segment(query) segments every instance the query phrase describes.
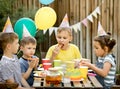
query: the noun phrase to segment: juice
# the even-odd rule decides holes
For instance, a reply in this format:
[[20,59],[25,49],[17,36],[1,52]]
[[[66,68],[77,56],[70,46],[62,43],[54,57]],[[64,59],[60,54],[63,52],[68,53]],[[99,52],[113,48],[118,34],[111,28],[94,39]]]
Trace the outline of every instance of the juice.
[[51,76],[47,75],[46,78],[46,83],[49,84],[54,84],[55,85],[60,84],[62,80],[62,76],[60,75],[55,76]]
[[60,73],[57,68],[49,68],[46,76],[46,83],[48,84],[52,84],[56,85],[61,83],[62,79],[62,75]]

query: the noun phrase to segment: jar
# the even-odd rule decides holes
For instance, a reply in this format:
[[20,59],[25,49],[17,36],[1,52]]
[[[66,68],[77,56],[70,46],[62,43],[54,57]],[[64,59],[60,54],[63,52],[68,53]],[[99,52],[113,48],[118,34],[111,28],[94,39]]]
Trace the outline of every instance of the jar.
[[49,68],[46,75],[46,82],[47,84],[51,84],[56,85],[61,83],[62,79],[62,75],[61,74],[57,68]]

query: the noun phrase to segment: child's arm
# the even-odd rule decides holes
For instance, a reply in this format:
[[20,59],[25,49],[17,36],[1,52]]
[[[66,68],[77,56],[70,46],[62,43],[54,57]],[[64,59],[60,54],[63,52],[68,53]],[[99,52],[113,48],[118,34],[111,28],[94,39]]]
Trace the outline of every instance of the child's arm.
[[[21,84],[22,83],[24,87],[23,87],[19,85],[17,88],[18,89],[33,89],[35,88],[30,88],[30,87],[26,81],[26,80],[22,78]],[[8,79],[7,78],[6,83],[12,83],[10,84],[15,83],[14,79]]]
[[109,71],[111,67],[111,64],[109,62],[105,62],[103,68],[104,69],[101,69],[97,67],[93,64],[92,64],[89,62],[82,61],[81,64],[87,66],[97,73],[99,75],[103,77],[107,76]]
[[103,68],[104,69],[101,69],[95,66],[91,66],[91,70],[92,69],[98,74],[103,77],[106,77],[107,76],[109,71],[110,71],[111,65],[109,62],[105,62]]
[[29,79],[28,78],[30,75],[36,64],[36,61],[35,60],[31,60],[29,63],[29,67],[25,73],[22,73],[22,75],[25,79]]
[[21,82],[24,87],[30,88],[30,87],[26,80],[22,77]]
[[50,58],[51,62],[53,62],[53,61],[58,54],[60,50],[60,47],[61,49],[62,45],[57,45],[53,51],[52,54]]
[[21,82],[23,86],[23,87],[20,86],[16,89],[36,89],[31,87],[30,87],[26,80],[22,77]]

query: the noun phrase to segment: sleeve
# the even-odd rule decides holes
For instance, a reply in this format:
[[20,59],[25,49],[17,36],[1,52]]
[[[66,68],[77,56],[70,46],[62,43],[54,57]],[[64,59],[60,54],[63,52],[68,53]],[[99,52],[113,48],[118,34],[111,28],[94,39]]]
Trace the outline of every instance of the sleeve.
[[2,67],[1,74],[2,72],[2,76],[4,80],[13,79],[14,71],[11,69],[10,64],[8,64],[0,67]]
[[[23,61],[20,60],[22,59],[19,59],[21,71],[21,73],[25,73],[26,72],[25,67],[25,63],[24,65]],[[27,65],[26,64],[26,66],[27,66]]]
[[105,58],[104,62],[108,62],[111,63],[112,66],[115,66],[116,65],[114,61],[115,59],[111,56],[109,56]]
[[48,49],[45,59],[46,58],[50,58],[54,49],[54,46],[53,46]]
[[82,57],[79,49],[75,44],[75,52],[76,58],[77,58],[81,59]]

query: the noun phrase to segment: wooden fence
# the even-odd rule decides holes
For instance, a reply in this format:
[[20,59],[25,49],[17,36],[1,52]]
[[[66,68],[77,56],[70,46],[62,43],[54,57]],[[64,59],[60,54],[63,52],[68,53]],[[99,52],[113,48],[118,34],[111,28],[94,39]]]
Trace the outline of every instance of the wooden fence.
[[[57,17],[57,21],[55,25],[53,26],[57,27],[59,26],[65,14],[67,13],[69,18],[69,22],[71,26],[79,22],[80,22],[88,16],[98,7],[100,7],[100,15],[97,14],[97,18],[96,19],[93,15],[93,22],[89,21],[87,27],[84,25],[82,25],[82,27],[81,31],[76,31],[78,32],[73,31],[73,40],[72,42],[77,45],[80,49],[81,53],[83,57],[90,58],[92,63],[94,63],[96,58],[92,48],[93,44],[93,39],[97,34],[98,22],[100,21],[102,25],[106,32],[108,32],[108,31],[112,33],[112,37],[116,39],[117,43],[117,44],[114,49],[114,53],[116,57],[117,63],[117,70],[120,70],[120,49],[119,43],[120,43],[120,22],[120,0],[55,0],[52,4],[48,5],[51,7],[56,11]],[[15,8],[17,8],[21,6],[23,6],[26,12],[31,9],[38,9],[44,6],[39,3],[39,0],[17,0],[15,6]],[[42,51],[46,52],[50,46],[56,43],[55,36],[53,33],[50,37],[48,36],[50,35],[46,34],[47,36],[47,40],[43,43],[41,43],[41,51]]]

